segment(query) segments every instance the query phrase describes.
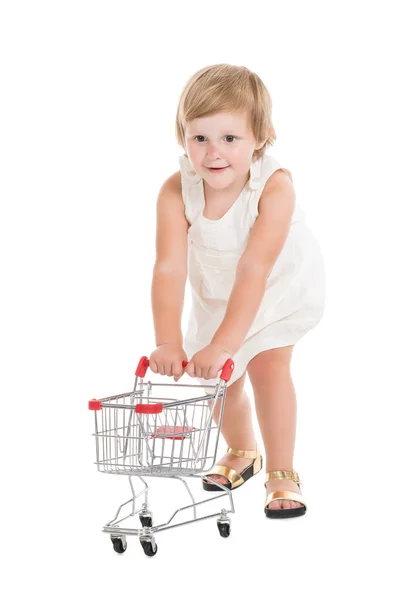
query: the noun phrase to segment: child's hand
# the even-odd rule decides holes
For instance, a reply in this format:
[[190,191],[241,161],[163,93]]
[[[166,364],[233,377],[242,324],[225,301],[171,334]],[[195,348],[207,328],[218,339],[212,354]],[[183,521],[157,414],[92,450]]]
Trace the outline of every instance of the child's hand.
[[185,369],[185,372],[192,377],[196,377],[206,379],[213,379],[217,377],[219,372],[224,365],[227,359],[232,357],[229,353],[214,344],[210,344],[195,354],[191,359]]
[[152,372],[161,374],[162,375],[173,376],[176,382],[183,375],[184,369],[183,371],[182,361],[187,361],[187,356],[181,345],[177,343],[168,343],[166,344],[162,344],[157,347],[150,356],[149,361],[149,365]]

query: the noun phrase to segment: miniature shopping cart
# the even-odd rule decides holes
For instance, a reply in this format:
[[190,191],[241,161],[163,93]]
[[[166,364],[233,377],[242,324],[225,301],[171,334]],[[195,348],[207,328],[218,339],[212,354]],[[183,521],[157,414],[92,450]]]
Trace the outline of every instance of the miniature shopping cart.
[[[146,556],[153,556],[158,552],[154,533],[189,523],[215,517],[220,535],[227,538],[230,534],[230,519],[228,515],[235,512],[231,493],[229,489],[203,474],[211,470],[215,462],[225,401],[227,383],[231,377],[234,364],[229,358],[222,368],[219,384],[213,385],[196,385],[153,383],[143,381],[150,361],[145,356],[140,359],[136,372],[133,391],[89,402],[89,409],[94,411],[95,423],[96,463],[100,472],[128,476],[132,495],[130,499],[119,507],[114,519],[104,526],[103,531],[109,534],[115,551],[120,554],[127,550],[126,535],[138,536]],[[148,501],[149,487],[143,477],[167,477],[182,481],[191,499],[191,504],[177,509],[166,523],[155,525]],[[196,503],[186,480],[187,476],[204,478],[222,489],[224,493]],[[187,388],[211,389],[211,395],[205,392],[201,396],[182,399],[151,395],[152,389],[159,387],[170,388],[171,392],[185,393]],[[196,508],[209,502],[215,502],[224,497],[229,503],[229,508],[197,518]],[[141,528],[129,528],[121,525],[124,520],[139,514]],[[193,518],[172,524],[186,510],[193,511]],[[137,476],[144,487],[136,495],[131,476]],[[217,424],[213,420],[213,414],[218,399],[222,400]],[[122,508],[128,505],[130,513],[119,519]],[[144,502],[140,508],[136,508],[136,500],[144,494]],[[183,360],[183,366],[189,364]]]

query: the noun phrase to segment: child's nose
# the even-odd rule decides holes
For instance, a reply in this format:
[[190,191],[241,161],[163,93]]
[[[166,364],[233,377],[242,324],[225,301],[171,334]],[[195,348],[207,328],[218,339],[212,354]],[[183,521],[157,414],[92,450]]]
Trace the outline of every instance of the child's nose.
[[208,147],[207,152],[207,157],[209,160],[213,160],[221,157],[218,149],[215,145],[210,144]]

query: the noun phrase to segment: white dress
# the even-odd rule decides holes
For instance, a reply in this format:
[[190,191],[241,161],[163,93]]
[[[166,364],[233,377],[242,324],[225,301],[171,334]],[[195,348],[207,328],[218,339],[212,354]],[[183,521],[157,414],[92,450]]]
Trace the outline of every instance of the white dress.
[[[189,361],[195,353],[208,345],[222,322],[235,279],[237,263],[246,247],[251,230],[258,215],[258,202],[267,180],[278,168],[292,174],[271,156],[265,154],[251,164],[249,180],[237,199],[223,217],[217,220],[210,220],[203,216],[205,202],[203,180],[194,170],[187,156],[182,154],[179,158],[185,214],[188,224],[188,278],[191,288],[192,304],[183,345]],[[324,311],[325,297],[325,276],[323,256],[317,241],[306,225],[305,215],[297,203],[289,233],[281,252],[267,280],[265,293],[254,320],[241,346],[233,356],[234,369],[228,386],[243,375],[250,360],[260,352],[274,348],[293,345],[320,321]],[[199,379],[201,385],[215,385],[220,379]]]

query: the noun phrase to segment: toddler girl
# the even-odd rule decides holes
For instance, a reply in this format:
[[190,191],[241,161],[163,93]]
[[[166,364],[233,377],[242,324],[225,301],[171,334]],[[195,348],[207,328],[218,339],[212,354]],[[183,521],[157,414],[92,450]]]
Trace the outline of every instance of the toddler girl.
[[[156,257],[152,283],[152,305],[157,348],[150,356],[150,367],[153,372],[179,379],[184,372],[212,385],[219,381],[219,373],[228,357],[234,360],[234,370],[228,384],[221,431],[228,446],[227,452],[203,482],[205,491],[220,491],[215,481],[233,490],[242,485],[262,468],[262,459],[257,446],[251,420],[251,406],[243,387],[247,371],[253,389],[256,411],[265,449],[266,481],[265,515],[271,518],[295,517],[306,513],[306,503],[300,492],[300,481],[293,465],[296,424],[296,400],[290,369],[293,347],[307,332],[317,325],[323,315],[325,296],[325,277],[322,253],[315,238],[307,227],[304,214],[296,202],[291,172],[265,152],[276,138],[271,118],[272,108],[270,95],[260,78],[245,67],[217,64],[200,70],[190,78],[181,94],[176,119],[177,140],[185,152],[179,159],[180,169],[163,183],[157,201]],[[180,329],[187,276],[191,287],[192,307],[185,337]],[[213,418],[217,422],[221,404],[217,402]],[[182,360],[190,361],[183,371]]]

